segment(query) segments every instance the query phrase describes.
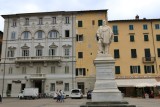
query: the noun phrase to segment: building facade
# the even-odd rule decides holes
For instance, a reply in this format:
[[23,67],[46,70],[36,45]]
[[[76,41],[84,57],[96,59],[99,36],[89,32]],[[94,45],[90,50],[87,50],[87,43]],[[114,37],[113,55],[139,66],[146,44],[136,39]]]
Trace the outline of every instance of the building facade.
[[17,97],[19,92],[21,92],[24,88],[29,87],[36,87],[39,89],[39,93],[44,93],[51,94],[58,90],[62,90],[68,95],[70,94],[70,90],[75,87],[75,76],[74,72],[75,68],[75,27],[75,15],[71,12],[45,12],[43,13],[29,13],[23,14],[1,15],[5,19],[4,30],[4,34],[1,59],[0,85],[0,91],[3,97],[9,96],[13,97]]
[[[0,70],[1,70],[0,75],[0,91],[5,96],[17,97],[18,93],[26,87],[38,87],[40,93],[53,93],[58,90],[64,90],[68,96],[72,88],[81,88],[84,94],[89,90],[93,90],[95,81],[96,71],[93,61],[96,57],[98,48],[97,45],[96,34],[98,27],[102,25],[102,21],[105,19],[107,23],[112,29],[114,34],[114,38],[109,50],[109,53],[116,59],[115,68],[115,76],[119,89],[127,96],[139,96],[140,87],[138,85],[149,83],[149,85],[154,85],[158,81],[160,81],[160,43],[160,19],[139,19],[139,15],[134,18],[136,19],[124,20],[114,20],[108,21],[107,15],[107,9],[102,10],[87,10],[83,11],[59,12],[31,13],[24,14],[2,15],[5,20],[4,33]],[[145,91],[150,90],[154,88],[146,88]]]
[[93,61],[96,57],[98,48],[97,46],[96,33],[99,26],[102,25],[102,22],[105,18],[107,21],[107,10],[92,10],[88,11],[80,11],[76,16],[76,54],[76,75],[76,79],[77,87],[81,89],[85,95],[88,90],[93,90],[95,81],[95,77],[96,73],[95,67],[93,63]]

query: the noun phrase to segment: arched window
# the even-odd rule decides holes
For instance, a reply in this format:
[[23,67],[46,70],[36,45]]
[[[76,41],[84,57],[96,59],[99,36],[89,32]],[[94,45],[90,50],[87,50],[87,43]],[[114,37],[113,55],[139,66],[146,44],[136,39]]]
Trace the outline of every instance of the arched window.
[[36,39],[43,39],[44,36],[44,32],[42,30],[38,30],[40,31],[37,31],[35,35]]
[[58,38],[59,36],[59,35],[58,31],[54,30],[53,30],[49,32],[48,38]]
[[28,31],[24,31],[22,34],[22,39],[30,39],[31,35],[32,34]]

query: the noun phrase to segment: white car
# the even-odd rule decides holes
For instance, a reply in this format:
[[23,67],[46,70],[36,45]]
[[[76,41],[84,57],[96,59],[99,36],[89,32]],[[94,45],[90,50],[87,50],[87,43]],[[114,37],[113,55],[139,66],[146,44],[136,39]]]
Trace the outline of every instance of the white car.
[[72,89],[71,92],[71,98],[83,98],[83,95],[81,89]]

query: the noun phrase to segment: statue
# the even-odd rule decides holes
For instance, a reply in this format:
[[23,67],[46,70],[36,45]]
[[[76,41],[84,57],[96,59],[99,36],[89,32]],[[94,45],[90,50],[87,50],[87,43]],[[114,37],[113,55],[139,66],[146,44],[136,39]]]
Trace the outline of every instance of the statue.
[[103,54],[109,54],[109,47],[111,43],[113,38],[113,34],[112,29],[108,26],[106,24],[106,20],[103,20],[103,25],[99,27],[97,31],[97,35],[95,36],[97,36],[98,44],[98,49],[99,47],[98,54],[100,53]]

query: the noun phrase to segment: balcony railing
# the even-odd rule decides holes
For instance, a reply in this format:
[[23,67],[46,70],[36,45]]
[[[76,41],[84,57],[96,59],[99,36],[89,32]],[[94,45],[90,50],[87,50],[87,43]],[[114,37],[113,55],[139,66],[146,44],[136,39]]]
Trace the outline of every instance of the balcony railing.
[[46,62],[49,61],[47,62],[52,61],[61,61],[62,57],[61,59],[61,56],[37,56],[35,57],[16,57],[16,60],[14,61],[19,62],[40,62],[44,61]]
[[143,57],[142,59],[143,63],[154,63],[155,61],[155,57]]
[[38,73],[36,74],[30,74],[30,79],[33,79],[31,80],[36,79],[46,79],[46,74]]

